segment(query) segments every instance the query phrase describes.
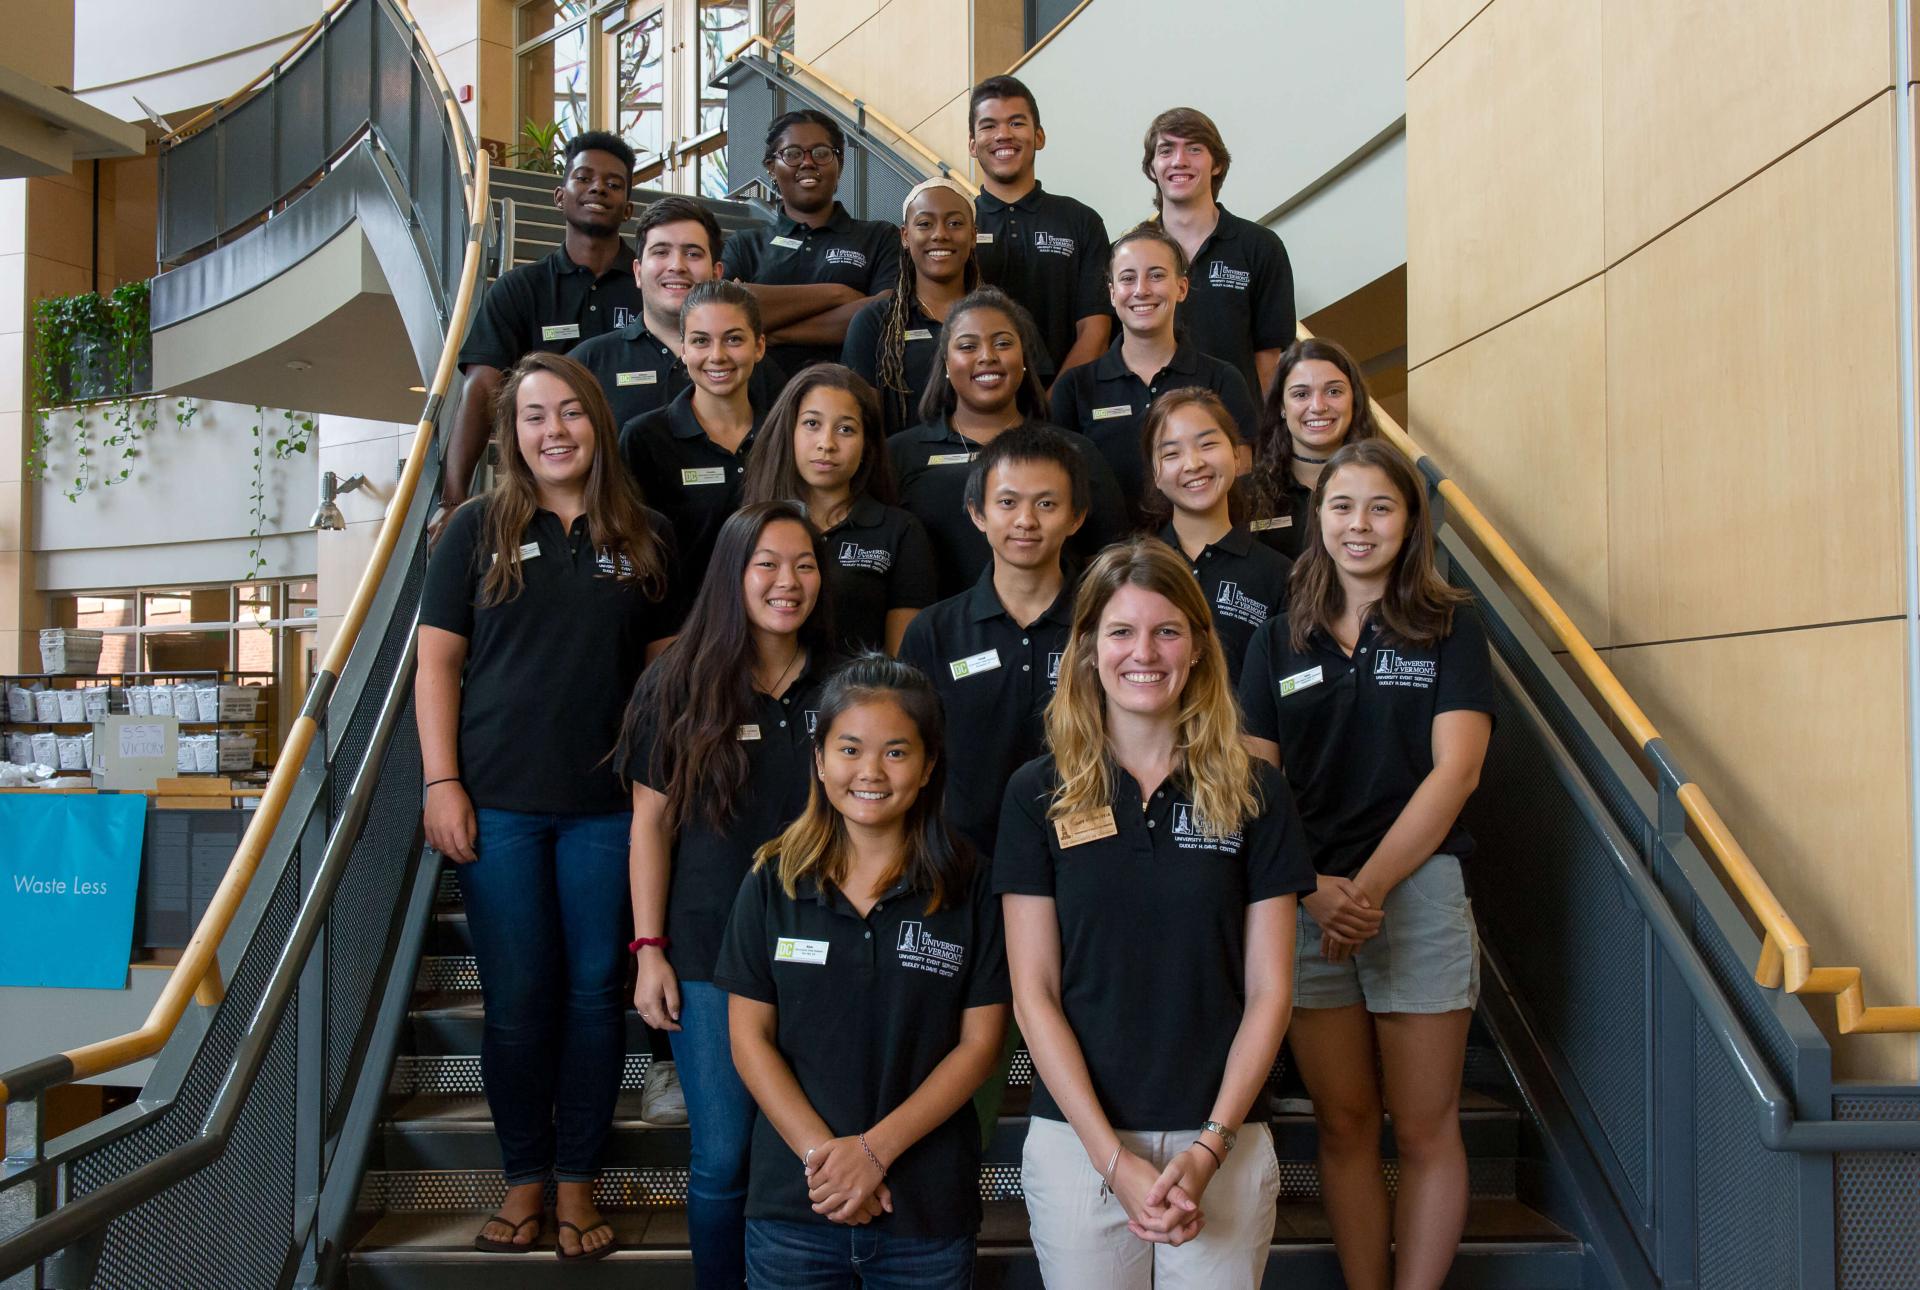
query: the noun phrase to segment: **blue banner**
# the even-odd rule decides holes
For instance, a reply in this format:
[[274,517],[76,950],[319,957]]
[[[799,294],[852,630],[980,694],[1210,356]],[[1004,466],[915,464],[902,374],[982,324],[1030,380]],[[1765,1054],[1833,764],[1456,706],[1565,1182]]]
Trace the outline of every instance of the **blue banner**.
[[141,794],[62,794],[0,793],[0,986],[120,989],[126,985],[148,800]]

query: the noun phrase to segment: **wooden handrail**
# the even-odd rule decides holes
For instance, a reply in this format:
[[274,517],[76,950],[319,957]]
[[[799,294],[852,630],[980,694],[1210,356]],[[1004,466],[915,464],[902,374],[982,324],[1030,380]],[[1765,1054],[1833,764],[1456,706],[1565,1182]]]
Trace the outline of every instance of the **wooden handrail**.
[[215,117],[224,109],[248,95],[289,61],[318,33],[324,28],[331,15],[349,0],[331,0],[316,20],[293,41],[282,54],[248,81],[219,102],[203,110],[162,137],[161,143],[177,143]]
[[1079,0],[1079,3],[1046,33],[1031,47],[1005,69],[1004,74],[1011,75],[1023,66],[1048,45],[1091,4],[1094,0]]
[[[483,154],[470,159],[456,146],[468,190],[469,234],[458,290],[448,316],[451,321],[405,467],[391,499],[372,553],[309,694],[309,705],[292,724],[261,799],[211,900],[144,1023],[134,1031],[72,1049],[33,1066],[37,1088],[92,1077],[155,1055],[172,1036],[191,996],[209,1007],[223,998],[216,953],[241,905],[300,775],[318,730],[312,695],[326,692],[345,665],[385,575],[432,448],[438,414],[451,384],[467,318],[479,281],[490,180],[488,160]],[[464,137],[458,107],[442,71],[403,0],[390,0],[405,18],[425,52],[448,114],[454,140]],[[0,1078],[0,1103],[11,1100],[14,1091]]]

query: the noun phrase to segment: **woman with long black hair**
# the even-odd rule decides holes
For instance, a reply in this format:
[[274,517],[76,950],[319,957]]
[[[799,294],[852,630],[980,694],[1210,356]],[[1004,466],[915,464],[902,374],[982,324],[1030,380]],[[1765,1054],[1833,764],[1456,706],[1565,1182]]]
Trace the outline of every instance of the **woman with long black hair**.
[[980,1143],[969,1100],[999,1059],[1009,994],[997,904],[967,845],[947,826],[942,809],[946,761],[941,700],[928,679],[911,665],[868,653],[834,673],[821,697],[808,808],[780,837],[762,846],[736,904],[715,982],[730,993],[733,1058],[761,1110],[754,1132],[747,1235],[749,1283],[757,1289],[911,1286],[917,1290],[962,1290],[970,1284],[981,1211],[978,1183]]
[[535,1246],[549,1177],[557,1183],[557,1248],[561,1259],[601,1258],[613,1250],[613,1235],[592,1203],[591,1190],[617,1097],[623,1049],[621,993],[630,805],[607,759],[621,723],[615,696],[631,691],[649,647],[673,633],[664,520],[643,507],[615,453],[612,414],[592,374],[568,358],[535,351],[521,359],[501,385],[493,413],[499,468],[493,489],[455,510],[429,562],[421,602],[415,701],[424,765],[426,839],[454,865],[463,896],[485,1003],[481,1072],[502,1154],[507,1195],[473,1242],[484,1252],[523,1253]]
[[805,806],[818,690],[832,663],[830,611],[820,597],[825,554],[821,537],[796,502],[770,502],[743,507],[721,526],[710,568],[679,635],[635,686],[620,737],[617,766],[632,782],[630,885],[638,969],[634,1003],[647,1025],[668,1031],[688,1112],[691,1149],[687,1212],[697,1285],[704,1290],[737,1290],[744,1278],[744,1210],[753,1104],[733,1067],[728,1041],[726,995],[711,983],[725,925],[756,847],[779,833]]

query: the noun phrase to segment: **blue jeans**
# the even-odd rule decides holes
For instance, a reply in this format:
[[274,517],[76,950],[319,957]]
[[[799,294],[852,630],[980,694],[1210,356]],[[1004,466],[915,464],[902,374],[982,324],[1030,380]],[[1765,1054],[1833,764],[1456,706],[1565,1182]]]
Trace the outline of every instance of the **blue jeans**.
[[971,1286],[975,1259],[974,1237],[922,1238],[895,1236],[876,1226],[849,1226],[754,1219],[747,1226],[748,1283],[752,1290],[931,1290],[966,1290]]
[[750,1142],[756,1108],[733,1063],[728,1026],[728,995],[710,982],[679,981],[681,1000],[680,1031],[668,1033],[688,1112],[690,1147],[687,1217],[697,1290],[739,1290],[745,1281],[745,1212]]
[[592,1182],[611,1124],[622,1069],[625,947],[630,924],[627,867],[630,814],[556,815],[478,809],[476,861],[454,865],[466,907],[485,1008],[481,1058],[483,1080],[502,1154],[504,1178],[509,1186],[555,1178],[567,1182]]

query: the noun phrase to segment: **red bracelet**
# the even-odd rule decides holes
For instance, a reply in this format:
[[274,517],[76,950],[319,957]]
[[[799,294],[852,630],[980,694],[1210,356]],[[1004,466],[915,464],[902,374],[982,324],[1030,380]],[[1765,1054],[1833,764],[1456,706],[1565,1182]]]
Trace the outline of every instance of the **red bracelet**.
[[670,946],[670,938],[666,936],[658,937],[639,937],[629,943],[629,953],[636,953],[641,949],[647,947],[658,947],[664,950]]

